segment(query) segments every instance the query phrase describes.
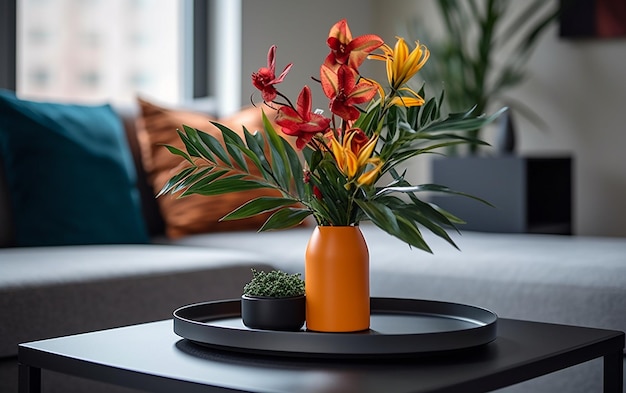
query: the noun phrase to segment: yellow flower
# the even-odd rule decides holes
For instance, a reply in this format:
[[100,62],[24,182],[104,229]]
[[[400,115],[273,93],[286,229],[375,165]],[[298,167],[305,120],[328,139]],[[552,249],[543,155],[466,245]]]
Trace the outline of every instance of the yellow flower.
[[356,181],[359,186],[372,184],[375,180],[382,166],[382,161],[377,157],[371,157],[378,140],[378,135],[368,139],[360,129],[352,129],[347,131],[341,144],[332,134],[330,138],[331,149],[337,163],[338,168],[351,180],[365,169],[368,164],[372,164],[376,167],[361,174]]
[[[424,104],[424,99],[411,89],[404,85],[424,66],[430,55],[430,53],[427,47],[416,42],[416,48],[409,52],[409,48],[403,38],[398,37],[394,49],[385,44],[381,48],[384,54],[373,54],[369,56],[372,59],[385,61],[388,81],[392,89],[391,105],[416,106]],[[401,91],[407,92],[412,96],[401,96],[397,94]]]
[[368,171],[364,172],[356,181],[358,186],[369,185],[373,184],[377,178],[384,162],[378,157],[374,157],[376,158],[371,158],[366,162],[375,166]]

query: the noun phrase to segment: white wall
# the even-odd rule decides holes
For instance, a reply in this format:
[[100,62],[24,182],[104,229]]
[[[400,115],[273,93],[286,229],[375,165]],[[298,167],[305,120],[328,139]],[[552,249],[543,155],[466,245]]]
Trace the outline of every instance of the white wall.
[[626,153],[626,66],[626,40],[602,41],[566,41],[559,38],[555,32],[547,37],[529,64],[533,78],[516,92],[519,98],[529,102],[548,124],[550,128],[547,133],[529,132],[521,138],[521,152],[560,150],[572,152],[576,160],[575,195],[576,229],[578,234],[621,236],[626,236]]
[[346,18],[354,36],[369,33],[374,19],[372,12],[372,0],[327,0],[305,1],[275,0],[243,0],[243,89],[242,98],[245,104],[249,104],[251,94],[255,92],[254,99],[256,103],[261,101],[260,96],[251,84],[250,75],[266,64],[267,52],[271,45],[277,45],[277,75],[289,62],[294,64],[285,82],[278,86],[280,91],[287,95],[294,104],[300,91],[305,84],[311,88],[315,105],[328,112],[328,102],[323,95],[318,83],[311,80],[311,75],[319,79],[319,69],[329,51],[326,42],[330,28],[342,18]]
[[[626,236],[626,159],[626,39],[608,40],[567,41],[558,37],[558,27],[556,23],[545,35],[528,63],[529,80],[509,95],[532,107],[549,127],[543,132],[523,118],[517,117],[518,139],[518,151],[522,154],[541,154],[564,153],[571,154],[575,160],[574,199],[575,233],[580,235]],[[329,27],[343,16],[347,18],[354,35],[373,33],[392,43],[396,34],[402,34],[407,22],[417,16],[434,21],[432,0],[371,0],[367,1],[351,0],[298,1],[278,0],[243,0],[243,78],[243,98],[246,104],[252,90],[249,81],[250,74],[264,64],[267,50],[274,43],[278,45],[278,63],[281,70],[287,62],[293,61],[295,65],[289,79],[285,84],[285,90],[294,100],[303,84],[308,83],[310,75],[317,75],[319,66],[328,51],[325,40]],[[429,160],[421,159],[415,161],[413,169],[418,182],[429,182]],[[314,95],[320,96],[319,90],[312,87]],[[559,0],[548,0],[556,5]]]

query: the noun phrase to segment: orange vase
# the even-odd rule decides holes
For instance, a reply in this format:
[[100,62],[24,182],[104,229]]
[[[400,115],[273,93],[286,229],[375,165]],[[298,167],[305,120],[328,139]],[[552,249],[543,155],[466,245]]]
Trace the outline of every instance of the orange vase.
[[324,332],[351,332],[369,329],[370,317],[369,276],[369,254],[366,242],[358,226],[317,226],[314,230],[306,248],[305,259],[306,313],[306,326],[308,330]]

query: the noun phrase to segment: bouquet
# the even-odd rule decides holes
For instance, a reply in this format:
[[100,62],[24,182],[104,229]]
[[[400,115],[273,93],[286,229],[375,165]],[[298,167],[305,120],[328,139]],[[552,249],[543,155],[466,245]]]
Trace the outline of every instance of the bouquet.
[[[263,113],[264,130],[251,132],[244,127],[241,135],[218,123],[212,123],[221,131],[223,142],[205,132],[184,125],[178,132],[186,150],[167,145],[170,152],[184,158],[189,164],[166,183],[159,194],[174,193],[183,197],[191,194],[212,195],[263,188],[275,190],[277,195],[254,198],[221,219],[226,220],[240,219],[264,213],[271,213],[259,231],[283,229],[298,225],[311,215],[320,226],[355,226],[364,221],[370,221],[378,227],[414,247],[431,252],[421,233],[426,228],[456,247],[447,230],[456,228],[463,220],[419,198],[423,192],[451,193],[474,197],[436,184],[413,185],[406,178],[406,170],[398,169],[411,158],[457,144],[486,143],[466,135],[465,131],[475,130],[494,120],[504,109],[490,116],[474,114],[472,109],[462,113],[441,114],[444,92],[438,97],[425,98],[423,87],[417,91],[408,84],[429,59],[429,48],[417,42],[412,50],[403,38],[398,38],[393,48],[384,43],[380,37],[370,34],[353,38],[346,20],[340,20],[330,30],[327,42],[330,52],[321,64],[319,77],[313,78],[328,99],[329,116],[322,110],[313,110],[311,88],[305,85],[294,103],[277,89],[293,65],[289,64],[276,76],[276,46],[269,48],[266,65],[252,75],[252,83],[260,92],[264,103],[277,111],[273,122]],[[384,84],[359,73],[359,68],[366,61],[377,61],[386,66],[387,79]]]

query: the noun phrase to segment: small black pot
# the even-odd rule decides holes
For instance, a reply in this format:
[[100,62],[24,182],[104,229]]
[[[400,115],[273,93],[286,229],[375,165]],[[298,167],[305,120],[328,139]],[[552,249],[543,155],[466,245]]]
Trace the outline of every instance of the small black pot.
[[268,330],[296,331],[301,329],[305,321],[305,295],[279,298],[271,297],[259,297],[243,295],[241,298],[241,314],[244,325],[250,328]]

